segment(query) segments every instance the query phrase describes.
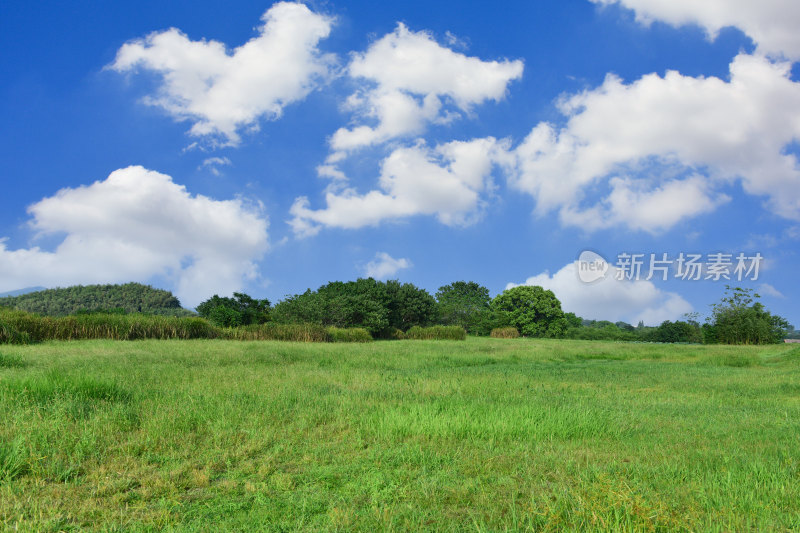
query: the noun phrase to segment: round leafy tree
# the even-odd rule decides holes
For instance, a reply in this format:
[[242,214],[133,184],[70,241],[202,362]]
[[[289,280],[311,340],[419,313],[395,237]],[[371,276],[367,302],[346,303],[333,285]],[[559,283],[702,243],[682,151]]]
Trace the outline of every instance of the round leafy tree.
[[463,327],[470,335],[487,335],[491,332],[493,325],[493,318],[491,310],[491,299],[488,289],[474,282],[456,281],[456,282],[440,287],[436,294],[437,305],[440,321],[446,325],[457,325]]
[[561,337],[565,333],[568,323],[562,310],[560,302],[551,290],[546,290],[539,286],[520,286],[507,290],[495,297],[491,304],[499,327],[516,327],[523,336],[534,337]]

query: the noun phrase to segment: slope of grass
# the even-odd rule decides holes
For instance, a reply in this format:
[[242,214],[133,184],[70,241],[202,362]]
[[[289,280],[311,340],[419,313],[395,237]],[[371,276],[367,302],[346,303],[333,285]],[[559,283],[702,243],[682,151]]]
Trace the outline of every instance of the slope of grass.
[[583,341],[542,341],[469,338],[466,342],[409,341],[327,344],[231,341],[85,341],[2,347],[5,360],[14,362],[0,366],[0,524],[9,530],[336,531],[418,530],[442,531],[561,530],[689,531],[798,530],[800,520],[800,349],[783,346],[753,347],[641,345]]

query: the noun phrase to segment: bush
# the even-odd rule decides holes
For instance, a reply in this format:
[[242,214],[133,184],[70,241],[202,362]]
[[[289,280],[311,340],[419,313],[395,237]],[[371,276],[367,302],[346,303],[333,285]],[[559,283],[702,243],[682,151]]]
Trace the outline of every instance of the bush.
[[507,338],[505,339],[514,338],[519,338],[520,334],[518,330],[514,327],[504,327],[500,328],[494,328],[489,335],[493,338]]
[[461,326],[436,326],[426,327],[414,326],[407,331],[404,336],[406,339],[419,340],[466,340],[466,332]]
[[363,328],[347,328],[327,327],[328,339],[331,342],[371,342],[373,339],[369,332]]

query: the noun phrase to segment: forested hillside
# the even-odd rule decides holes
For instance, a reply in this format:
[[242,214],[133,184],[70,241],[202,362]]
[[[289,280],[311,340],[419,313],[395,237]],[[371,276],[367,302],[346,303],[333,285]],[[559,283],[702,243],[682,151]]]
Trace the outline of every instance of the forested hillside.
[[7,307],[50,316],[61,316],[75,313],[80,310],[94,311],[122,309],[126,312],[132,313],[137,312],[153,314],[182,316],[193,313],[182,308],[180,302],[171,292],[136,283],[129,283],[122,285],[100,285],[76,286],[65,288],[49,289],[12,297],[0,298],[0,306]]

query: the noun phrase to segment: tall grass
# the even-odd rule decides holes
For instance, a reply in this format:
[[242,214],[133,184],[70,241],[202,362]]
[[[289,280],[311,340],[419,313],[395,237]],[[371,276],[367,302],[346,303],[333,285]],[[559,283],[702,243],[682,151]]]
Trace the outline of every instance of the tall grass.
[[503,338],[507,339],[514,338],[519,338],[520,334],[516,327],[503,327],[501,328],[496,328],[491,331],[490,336],[493,338]]
[[21,311],[9,311],[5,310],[0,313],[0,331],[5,324],[11,331],[12,337],[5,342],[14,342],[13,334],[15,330],[20,336],[18,343],[39,342],[50,340],[86,340],[99,339],[122,340],[157,339],[161,340],[174,339],[203,339],[216,338],[219,330],[204,319],[189,317],[183,318],[137,314],[126,315],[98,313],[59,317],[42,316]]
[[84,341],[0,348],[32,364],[0,369],[0,531],[654,531],[800,531],[800,349],[788,346],[750,347],[640,344],[590,341],[470,338],[460,342],[379,342],[359,344],[207,341]]
[[26,344],[30,342],[29,336],[20,332],[10,324],[3,320],[1,315],[0,318],[0,344]]
[[328,342],[328,332],[324,326],[315,324],[285,324],[267,323],[265,324],[244,326],[235,328],[225,328],[220,331],[220,338],[228,340],[257,341],[265,341],[270,340],[304,342]]
[[373,339],[370,333],[365,328],[349,328],[327,327],[328,341],[331,342],[371,342]]
[[467,335],[465,330],[459,326],[446,326],[436,325],[438,326],[424,327],[414,326],[405,333],[404,338],[414,340],[465,340]]
[[[141,314],[90,313],[59,317],[44,316],[16,310],[0,309],[0,344],[24,344],[51,341],[98,340],[102,339],[127,341],[148,339],[161,340],[216,339],[250,341],[339,342],[369,342],[373,340],[369,332],[362,328],[344,328],[326,327],[319,324],[286,324],[270,323],[229,328],[219,328],[203,318],[158,316]],[[464,340],[465,334],[460,327],[435,326],[431,328],[412,328],[409,339],[447,339]],[[398,329],[395,338],[406,338]]]
[[16,355],[12,355],[8,354],[0,353],[0,368],[22,368],[27,366],[26,362],[20,357]]
[[4,482],[8,482],[26,473],[28,469],[28,463],[24,446],[24,442],[22,438],[18,438],[12,442],[4,442],[0,441],[0,485]]
[[92,375],[74,376],[69,376],[58,370],[54,369],[45,374],[21,379],[7,381],[2,384],[2,388],[13,395],[18,400],[28,400],[41,405],[47,405],[57,398],[62,397],[68,397],[80,400],[116,402],[127,402],[132,400],[132,394],[115,380],[103,379]]

